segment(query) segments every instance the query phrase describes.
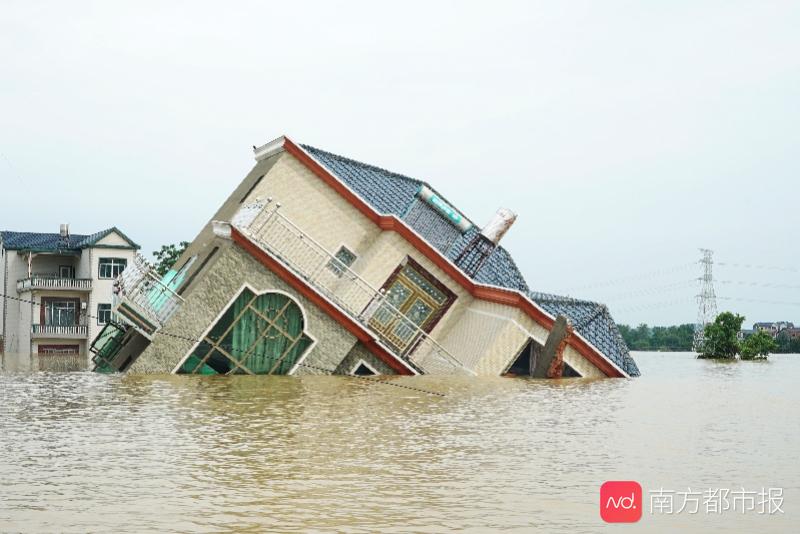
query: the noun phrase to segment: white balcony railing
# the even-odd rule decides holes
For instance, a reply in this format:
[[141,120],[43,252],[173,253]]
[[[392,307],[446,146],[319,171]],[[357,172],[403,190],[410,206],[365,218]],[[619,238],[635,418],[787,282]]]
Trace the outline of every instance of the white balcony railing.
[[116,282],[114,304],[115,310],[117,305],[124,302],[131,303],[159,328],[174,314],[183,302],[182,298],[159,278],[154,269],[143,257],[137,255],[121,274]]
[[[259,212],[248,217],[234,218],[233,224],[256,245],[286,266],[311,286],[320,294],[346,312],[350,317],[369,330],[384,347],[424,373],[462,373],[475,374],[390,303],[383,291],[377,289],[341,262],[331,253],[277,210],[280,205],[272,205],[269,201]],[[383,328],[390,323],[392,328]]]
[[84,325],[64,325],[32,324],[31,327],[31,333],[33,337],[52,337],[75,338],[83,338],[88,336],[88,326]]
[[72,278],[65,278],[54,275],[39,275],[35,274],[28,278],[17,281],[17,292],[22,292],[34,290],[59,290],[82,291],[92,291],[92,279]]

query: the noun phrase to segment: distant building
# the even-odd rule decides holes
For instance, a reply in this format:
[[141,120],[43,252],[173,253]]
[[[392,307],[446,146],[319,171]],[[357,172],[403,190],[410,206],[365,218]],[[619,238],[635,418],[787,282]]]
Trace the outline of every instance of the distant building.
[[775,322],[758,322],[754,323],[753,328],[754,332],[760,331],[764,331],[775,337],[778,333],[787,328],[794,328],[794,324],[792,322],[784,321],[779,321]]
[[781,330],[778,335],[783,337],[784,336],[789,339],[800,339],[800,328],[788,327]]
[[743,329],[738,332],[737,337],[738,340],[741,341],[749,337],[755,333],[755,329]]
[[0,251],[3,273],[3,295],[0,301],[0,316],[3,320],[0,335],[0,352],[11,354],[56,354],[85,356],[88,364],[88,343],[102,328],[112,315],[112,289],[114,280],[133,259],[139,246],[114,227],[89,235],[70,235],[68,225],[62,225],[59,233],[43,233],[8,231],[0,231]]

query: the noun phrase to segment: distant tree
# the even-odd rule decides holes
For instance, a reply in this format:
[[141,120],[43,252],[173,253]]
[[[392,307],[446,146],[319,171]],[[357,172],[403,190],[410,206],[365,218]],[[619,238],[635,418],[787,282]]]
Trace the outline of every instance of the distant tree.
[[160,276],[164,276],[174,265],[183,252],[185,251],[189,244],[187,241],[182,241],[177,245],[173,244],[163,245],[159,251],[154,251],[153,255],[156,260],[155,269]]
[[699,357],[700,358],[734,359],[739,351],[739,346],[737,335],[745,318],[742,316],[728,312],[723,312],[716,317],[713,323],[708,324],[705,328],[704,333],[704,338]]
[[800,354],[800,338],[792,338],[784,332],[779,333],[775,340],[779,346],[771,352],[779,353]]
[[650,327],[645,324],[641,324],[635,328],[621,323],[618,327],[623,338],[630,349],[642,351],[652,350],[663,351],[691,351],[694,333],[694,325],[688,324],[669,326],[658,326]]
[[763,331],[759,331],[743,340],[740,344],[740,356],[742,360],[766,359],[769,353],[778,349],[778,344],[770,335]]

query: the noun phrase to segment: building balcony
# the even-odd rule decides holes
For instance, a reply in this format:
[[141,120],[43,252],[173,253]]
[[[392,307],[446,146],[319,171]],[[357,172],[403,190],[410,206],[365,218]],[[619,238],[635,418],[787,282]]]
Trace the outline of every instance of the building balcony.
[[92,279],[70,278],[65,278],[54,275],[32,275],[31,277],[17,281],[17,291],[20,293],[36,290],[59,290],[89,292],[92,290]]
[[414,322],[391,304],[384,292],[376,288],[340,261],[334,255],[282,214],[276,208],[272,209],[268,205],[254,214],[252,206],[245,207],[252,212],[235,217],[233,223],[237,230],[259,248],[286,267],[320,295],[333,304],[368,331],[383,348],[424,374],[439,373],[449,374],[458,373],[474,374]]
[[31,337],[39,339],[45,338],[72,339],[83,339],[88,337],[88,325],[64,325],[32,324],[31,329]]
[[116,282],[116,290],[114,309],[115,317],[132,326],[149,339],[176,312],[184,301],[176,292],[179,280],[174,278],[165,281],[158,277],[154,270],[141,256],[137,256],[132,263],[125,269]]

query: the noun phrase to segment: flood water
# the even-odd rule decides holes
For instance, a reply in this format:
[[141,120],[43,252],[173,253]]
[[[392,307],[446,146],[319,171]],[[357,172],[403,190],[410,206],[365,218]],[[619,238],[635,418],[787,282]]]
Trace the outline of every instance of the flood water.
[[[645,491],[645,514],[629,531],[798,532],[800,525],[800,356],[773,356],[768,363],[697,361],[690,354],[636,353],[643,377],[632,380],[581,380],[541,381],[502,378],[472,379],[427,377],[385,379],[380,383],[347,377],[220,377],[101,375],[88,373],[4,372],[0,377],[0,530],[4,532],[221,532],[306,531],[391,532],[502,531],[589,532],[626,528],[603,523],[599,516],[599,487],[605,480],[637,480]],[[783,515],[728,510],[718,514],[650,513],[649,492],[656,489],[704,491],[710,488],[759,490],[763,487],[783,488]],[[442,396],[388,384],[431,390]]]

